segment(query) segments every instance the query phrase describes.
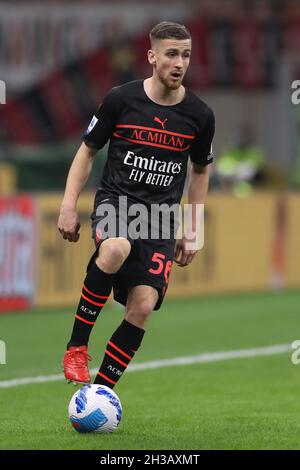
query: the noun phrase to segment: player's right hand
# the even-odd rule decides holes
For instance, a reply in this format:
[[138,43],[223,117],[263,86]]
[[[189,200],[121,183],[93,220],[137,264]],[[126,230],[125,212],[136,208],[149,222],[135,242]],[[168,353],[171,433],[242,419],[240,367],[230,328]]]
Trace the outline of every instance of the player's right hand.
[[57,227],[63,238],[71,242],[76,242],[79,240],[80,236],[79,232],[80,228],[80,224],[78,215],[75,209],[61,207],[58,222]]

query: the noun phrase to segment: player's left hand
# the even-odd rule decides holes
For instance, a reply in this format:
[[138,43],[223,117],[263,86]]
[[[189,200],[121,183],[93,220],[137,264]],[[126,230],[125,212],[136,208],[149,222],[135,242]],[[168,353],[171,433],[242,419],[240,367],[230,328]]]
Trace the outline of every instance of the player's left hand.
[[183,267],[189,265],[193,260],[198,251],[199,250],[189,250],[188,251],[187,246],[191,241],[186,239],[184,236],[183,238],[177,241],[175,249],[175,253],[174,260],[179,267]]

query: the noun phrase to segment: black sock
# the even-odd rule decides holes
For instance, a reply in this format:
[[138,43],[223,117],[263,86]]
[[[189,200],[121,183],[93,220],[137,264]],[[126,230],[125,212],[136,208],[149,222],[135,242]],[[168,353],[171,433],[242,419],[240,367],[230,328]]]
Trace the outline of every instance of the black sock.
[[126,320],[123,321],[116,331],[115,331],[107,345],[104,358],[98,373],[93,383],[105,385],[111,388],[116,384],[129,364],[142,341],[145,332],[146,331],[130,323]]
[[76,346],[87,345],[88,343],[90,333],[96,321],[99,314],[107,300],[112,289],[113,281],[113,274],[107,274],[100,269],[94,261],[89,269],[83,284],[82,293],[78,306],[70,342],[68,343],[67,347]]

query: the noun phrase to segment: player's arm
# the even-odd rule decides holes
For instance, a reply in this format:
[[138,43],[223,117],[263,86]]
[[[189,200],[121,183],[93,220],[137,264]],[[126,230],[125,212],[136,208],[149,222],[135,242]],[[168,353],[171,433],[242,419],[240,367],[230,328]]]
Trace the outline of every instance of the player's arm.
[[76,153],[68,174],[63,200],[61,204],[59,217],[57,227],[63,238],[71,242],[77,242],[79,238],[79,234],[80,224],[78,214],[76,208],[78,198],[88,178],[92,168],[97,149],[89,147],[83,142]]
[[180,266],[185,266],[190,264],[198,250],[188,250],[187,248],[191,241],[191,235],[197,233],[197,216],[197,204],[204,204],[208,189],[209,177],[209,170],[210,164],[213,160],[212,149],[212,142],[215,130],[215,121],[214,114],[208,106],[205,111],[206,120],[203,126],[199,125],[199,134],[196,139],[190,150],[191,165],[189,177],[188,192],[188,203],[191,204],[192,213],[191,222],[191,227],[184,227],[187,236],[183,236],[182,239],[177,241],[175,251],[175,262]]
[[58,223],[58,228],[64,239],[74,242],[78,241],[80,225],[78,215],[76,210],[76,206],[79,195],[86,182],[91,171],[97,150],[103,147],[110,138],[114,128],[120,102],[117,88],[113,88],[106,96],[93,117],[86,131],[83,136],[83,141],[74,159],[68,174],[64,197],[61,205]]
[[204,204],[208,189],[210,169],[210,165],[203,165],[192,163],[190,168],[188,190],[188,202],[191,206],[191,226],[184,229],[190,233],[187,233],[177,242],[175,252],[175,262],[182,267],[191,263],[198,250],[191,250],[187,249],[187,244],[191,242],[191,234],[196,234],[198,228],[197,225],[197,204]]

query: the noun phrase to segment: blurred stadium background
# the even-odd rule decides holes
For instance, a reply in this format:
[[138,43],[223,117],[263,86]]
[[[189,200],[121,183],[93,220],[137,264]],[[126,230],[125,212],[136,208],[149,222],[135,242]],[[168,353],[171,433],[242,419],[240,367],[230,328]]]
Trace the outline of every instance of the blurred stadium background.
[[[86,265],[93,248],[90,231],[90,216],[94,194],[105,160],[106,150],[99,151],[92,174],[80,199],[81,238],[78,244],[67,244],[59,235],[56,224],[68,169],[81,140],[81,135],[102,98],[112,86],[152,74],[146,59],[149,29],[156,23],[166,19],[181,22],[189,26],[193,39],[192,63],[185,83],[211,106],[216,115],[215,160],[205,212],[205,245],[191,266],[182,270],[174,266],[166,302],[151,326],[155,334],[145,345],[138,361],[196,354],[206,351],[230,350],[290,343],[299,336],[300,286],[300,106],[292,97],[296,80],[300,80],[300,2],[296,0],[221,0],[99,1],[0,2],[0,79],[7,96],[1,95],[0,114],[0,337],[7,345],[7,365],[0,365],[0,381],[56,372],[68,336]],[[276,441],[277,426],[268,441],[265,434],[252,442],[237,440],[238,430],[234,426],[228,430],[226,420],[211,436],[211,448],[241,448],[245,447],[298,446],[291,437]],[[262,378],[272,369],[271,381],[285,374],[287,409],[295,399],[289,393],[300,383],[287,355],[279,364],[257,361],[252,366]],[[97,333],[104,345],[115,319],[100,318]],[[232,383],[227,383],[229,393],[242,381],[245,367],[240,360],[239,368],[230,371]],[[19,448],[55,448],[54,440],[41,443],[24,442],[20,432]],[[194,441],[191,435],[182,448],[209,447],[208,440]],[[241,392],[250,417],[250,388]],[[163,342],[168,317],[172,325],[172,337]],[[119,307],[111,303],[107,311],[119,318]],[[210,391],[206,383],[207,395],[201,397],[209,410]],[[98,356],[103,352],[94,338],[92,347]],[[264,404],[273,412],[268,396],[258,398]],[[3,441],[0,448],[14,448],[11,441]],[[14,409],[15,403],[9,404],[10,390],[7,396],[7,410]],[[285,399],[279,394],[274,410]],[[161,441],[143,444],[163,447]],[[166,439],[165,446],[179,445]],[[60,388],[61,397],[67,397],[67,392]],[[250,367],[247,378],[253,384]],[[120,385],[122,391],[130,395],[125,386]],[[220,400],[215,390],[215,406]],[[179,335],[185,329],[185,342]],[[289,421],[286,429],[295,424]],[[268,430],[268,416],[264,422]]]

